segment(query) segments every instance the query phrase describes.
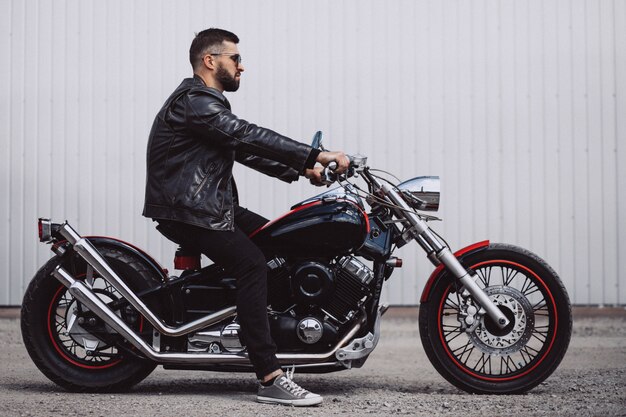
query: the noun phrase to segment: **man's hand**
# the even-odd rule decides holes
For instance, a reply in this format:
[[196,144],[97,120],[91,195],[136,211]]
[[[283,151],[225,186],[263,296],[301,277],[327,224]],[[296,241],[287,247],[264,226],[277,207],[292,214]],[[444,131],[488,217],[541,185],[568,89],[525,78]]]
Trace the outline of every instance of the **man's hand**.
[[324,185],[322,181],[321,172],[322,174],[323,168],[321,167],[315,167],[317,168],[310,169],[306,169],[305,172],[304,176],[309,180],[312,185],[320,186]]
[[348,170],[350,162],[347,156],[341,150],[336,152],[321,152],[318,156],[316,161],[320,163],[325,167],[332,162],[337,162],[337,167],[334,171],[335,173],[340,174],[345,172]]

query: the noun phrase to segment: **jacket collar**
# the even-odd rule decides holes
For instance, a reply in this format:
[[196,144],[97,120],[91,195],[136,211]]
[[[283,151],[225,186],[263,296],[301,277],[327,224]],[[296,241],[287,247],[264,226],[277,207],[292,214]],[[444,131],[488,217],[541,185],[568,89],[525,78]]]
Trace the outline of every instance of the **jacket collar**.
[[230,104],[226,97],[218,90],[214,88],[206,86],[205,82],[204,81],[199,75],[195,74],[194,74],[193,78],[192,78],[194,86],[204,87],[209,93],[217,98],[221,101],[230,109]]

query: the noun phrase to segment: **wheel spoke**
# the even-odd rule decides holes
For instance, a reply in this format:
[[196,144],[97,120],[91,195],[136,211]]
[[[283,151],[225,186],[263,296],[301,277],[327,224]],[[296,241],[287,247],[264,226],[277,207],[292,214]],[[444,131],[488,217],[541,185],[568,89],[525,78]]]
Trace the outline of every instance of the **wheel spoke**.
[[[465,364],[469,359],[474,349],[474,346],[470,340],[466,344],[461,346],[453,351],[453,354],[458,357],[461,362]],[[465,355],[465,359],[463,358]]]
[[457,312],[459,308],[459,304],[455,302],[452,298],[449,297],[446,301],[445,303],[445,307],[450,309],[457,310]]
[[489,268],[481,269],[474,271],[479,278],[483,284],[485,288],[490,286],[492,268],[490,266]]
[[547,340],[547,333],[534,332],[531,336],[533,338],[542,344]]
[[518,275],[518,271],[515,270],[507,267],[501,267],[502,274],[503,280],[503,285],[505,286],[509,286],[512,281]]
[[478,360],[476,365],[473,369],[479,372],[491,374],[492,372],[491,359],[491,355],[486,354],[483,352],[481,356]]
[[538,354],[540,350],[535,349],[528,345],[525,345],[521,350],[520,348],[520,353],[526,362],[526,364],[530,363]]
[[505,374],[514,372],[518,369],[515,363],[510,356],[503,356],[502,358],[501,356],[500,370],[500,374]]
[[63,322],[56,322],[55,325],[55,329],[57,333],[57,334],[61,334],[63,330],[64,328],[65,330],[65,323]]
[[548,324],[544,326],[535,326],[534,331],[531,336],[537,340],[542,343],[541,344],[545,343],[548,337],[548,334],[551,328]]
[[69,346],[68,345],[68,349],[72,354],[76,355],[76,350],[77,346],[78,346],[76,342],[72,340]]
[[[92,355],[88,355],[82,344],[73,339],[76,337],[80,338],[84,335],[90,338],[97,338],[97,336],[87,336],[88,330],[75,329],[73,334],[69,334],[70,329],[67,329],[69,316],[82,313],[82,306],[67,291],[63,291],[51,307],[54,313],[50,319],[50,325],[53,330],[53,338],[58,347],[71,359],[87,365],[93,365],[104,366],[119,360],[118,351],[112,346],[105,347],[103,342],[101,344],[105,349],[99,352],[95,351]],[[105,289],[100,289],[96,292],[103,295],[108,299],[114,299],[110,292],[108,294]],[[98,285],[98,278],[94,278],[94,283],[97,288]]]
[[521,292],[527,297],[531,295],[540,291],[538,286],[528,277],[523,278],[525,279],[521,289]]
[[[449,343],[464,333],[460,327],[460,326],[447,325],[443,325],[444,338],[445,338],[448,343]],[[453,334],[455,335],[449,338],[448,336],[452,335]],[[446,328],[450,328],[447,331]]]
[[491,377],[508,377],[512,375],[521,374],[543,356],[549,340],[554,337],[553,312],[546,297],[545,285],[539,280],[537,275],[512,262],[498,261],[491,264],[487,262],[472,267],[478,284],[483,287],[486,293],[510,319],[512,325],[504,330],[494,325],[487,316],[477,318],[484,321],[471,333],[457,320],[464,317],[464,312],[473,302],[471,298],[467,300],[461,297],[452,283],[448,288],[439,311],[439,322],[441,338],[449,353],[455,360],[459,366],[472,372]]

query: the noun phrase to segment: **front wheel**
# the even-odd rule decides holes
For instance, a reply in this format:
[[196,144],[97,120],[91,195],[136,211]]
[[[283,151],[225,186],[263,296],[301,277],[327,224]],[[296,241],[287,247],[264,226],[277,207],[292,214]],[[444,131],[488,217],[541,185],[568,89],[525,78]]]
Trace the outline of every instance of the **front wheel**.
[[474,273],[478,284],[511,322],[502,330],[486,315],[474,301],[447,272],[441,273],[432,285],[428,300],[420,305],[419,323],[421,340],[428,358],[442,376],[457,387],[470,393],[511,394],[526,392],[545,380],[559,365],[569,345],[572,325],[571,308],[567,293],[558,275],[541,259],[528,251],[511,245],[492,244],[484,250],[469,254],[462,259],[462,263]]

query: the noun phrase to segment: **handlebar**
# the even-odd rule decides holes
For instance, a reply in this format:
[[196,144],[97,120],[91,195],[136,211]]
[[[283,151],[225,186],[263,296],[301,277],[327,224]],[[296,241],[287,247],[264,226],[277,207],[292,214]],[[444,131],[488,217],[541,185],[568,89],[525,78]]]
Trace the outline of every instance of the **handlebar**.
[[[338,165],[336,161],[332,161],[322,170],[321,175],[322,183],[328,186],[337,181],[340,177],[347,178],[354,176],[356,173],[361,171],[366,168],[367,157],[360,155],[346,155],[349,159],[350,162],[348,170],[342,174],[336,174],[335,171]],[[311,147],[323,151],[327,151],[322,145],[322,131],[317,131],[313,137]]]
[[323,169],[322,174],[321,172],[322,183],[329,186],[335,182],[342,177],[347,178],[354,176],[355,172],[354,165],[354,157],[347,155],[349,159],[350,163],[348,170],[342,174],[337,174],[334,172],[337,168],[338,165],[336,161],[332,161],[325,167]]

